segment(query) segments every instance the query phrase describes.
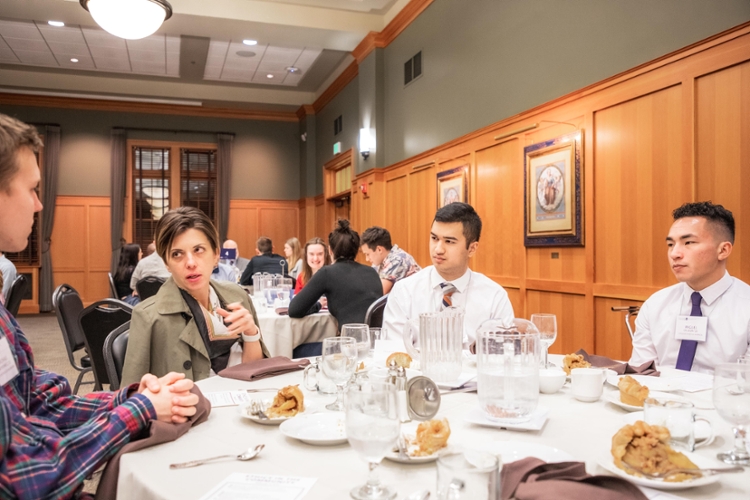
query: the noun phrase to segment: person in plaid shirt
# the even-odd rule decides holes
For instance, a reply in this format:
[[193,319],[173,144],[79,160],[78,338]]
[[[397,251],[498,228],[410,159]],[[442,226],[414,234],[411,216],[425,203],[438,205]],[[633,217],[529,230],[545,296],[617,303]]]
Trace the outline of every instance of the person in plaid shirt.
[[[4,306],[0,305],[0,451],[0,498],[39,499],[92,498],[82,492],[84,479],[101,466],[127,443],[142,435],[152,420],[180,423],[195,414],[198,396],[189,392],[193,384],[181,374],[171,373],[159,379],[152,375],[145,375],[140,382],[116,392],[99,392],[80,397],[72,395],[68,382],[64,377],[36,368],[30,346],[19,326]],[[33,214],[43,208],[36,194],[40,177],[35,153],[42,144],[35,128],[0,113],[0,250],[12,252],[22,251],[26,246],[33,222]]]
[[396,245],[392,245],[389,231],[380,227],[374,226],[363,231],[361,239],[361,249],[365,256],[367,261],[371,263],[373,268],[377,271],[383,285],[383,293],[388,294],[396,281],[403,279],[422,270],[413,257]]

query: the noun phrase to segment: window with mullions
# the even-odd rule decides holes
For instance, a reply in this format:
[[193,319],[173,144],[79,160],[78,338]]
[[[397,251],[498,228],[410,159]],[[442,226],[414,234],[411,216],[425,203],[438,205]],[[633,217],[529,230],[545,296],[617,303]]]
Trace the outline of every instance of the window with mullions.
[[216,224],[216,197],[217,183],[216,150],[208,150],[181,149],[181,182],[181,205],[199,208]]

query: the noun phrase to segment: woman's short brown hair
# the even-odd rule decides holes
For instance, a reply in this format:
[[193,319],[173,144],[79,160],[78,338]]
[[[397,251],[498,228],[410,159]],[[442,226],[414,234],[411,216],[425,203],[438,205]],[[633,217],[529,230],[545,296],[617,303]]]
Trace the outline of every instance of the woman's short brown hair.
[[204,233],[210,244],[214,252],[218,253],[220,247],[218,233],[213,223],[205,213],[199,209],[192,207],[183,206],[169,211],[158,221],[156,228],[155,246],[158,254],[166,263],[168,260],[168,254],[176,238],[189,229],[196,229]]
[[19,169],[19,165],[17,155],[18,150],[23,147],[27,147],[36,153],[42,146],[42,142],[35,127],[29,125],[7,115],[0,114],[0,190],[7,191],[13,178]]

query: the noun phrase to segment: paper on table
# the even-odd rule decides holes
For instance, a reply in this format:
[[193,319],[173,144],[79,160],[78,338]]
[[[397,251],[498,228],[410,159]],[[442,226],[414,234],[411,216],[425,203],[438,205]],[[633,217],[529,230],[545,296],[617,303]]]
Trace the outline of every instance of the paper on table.
[[246,391],[224,391],[220,392],[212,392],[204,393],[204,395],[209,401],[212,407],[236,406],[243,402],[250,401],[251,399],[249,393]]
[[213,489],[200,499],[203,500],[301,500],[309,491],[317,480],[314,478],[293,477],[283,476],[234,473],[226,478]]
[[713,376],[705,373],[691,372],[687,372],[686,377],[680,378],[681,390],[692,393],[712,389],[713,385]]

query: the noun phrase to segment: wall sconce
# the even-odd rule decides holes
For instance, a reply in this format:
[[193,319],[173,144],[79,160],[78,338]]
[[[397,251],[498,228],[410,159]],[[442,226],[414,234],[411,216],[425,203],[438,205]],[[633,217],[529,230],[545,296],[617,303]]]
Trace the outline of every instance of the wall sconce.
[[367,159],[369,155],[371,150],[374,149],[374,139],[371,132],[371,129],[367,128],[360,129],[359,145],[360,153],[365,160]]

